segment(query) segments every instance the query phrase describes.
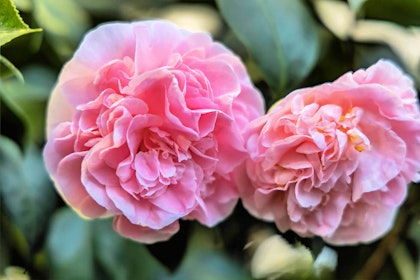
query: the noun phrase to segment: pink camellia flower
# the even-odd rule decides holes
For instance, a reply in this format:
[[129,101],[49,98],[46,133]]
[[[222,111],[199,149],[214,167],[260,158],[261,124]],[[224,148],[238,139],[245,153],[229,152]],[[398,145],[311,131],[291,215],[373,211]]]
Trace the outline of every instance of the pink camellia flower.
[[48,107],[47,130],[48,138],[44,153],[46,165],[59,193],[71,207],[84,217],[91,218],[114,216],[114,229],[124,236],[147,244],[168,239],[179,230],[179,219],[195,219],[208,226],[213,226],[229,215],[238,199],[238,193],[231,171],[245,159],[246,155],[242,131],[249,122],[264,113],[262,96],[253,86],[240,59],[222,45],[213,41],[206,33],[191,33],[165,21],[152,20],[142,22],[105,24],[87,34],[74,56],[63,68]]
[[253,121],[244,136],[250,156],[238,170],[237,174],[239,191],[245,207],[255,216],[275,223],[281,231],[292,230],[304,237],[316,235],[333,244],[352,244],[360,242],[369,242],[381,236],[391,228],[398,208],[405,198],[410,181],[419,179],[420,163],[420,114],[416,93],[411,80],[390,62],[381,61],[367,69],[345,74],[334,82],[294,91],[272,107],[268,114]]

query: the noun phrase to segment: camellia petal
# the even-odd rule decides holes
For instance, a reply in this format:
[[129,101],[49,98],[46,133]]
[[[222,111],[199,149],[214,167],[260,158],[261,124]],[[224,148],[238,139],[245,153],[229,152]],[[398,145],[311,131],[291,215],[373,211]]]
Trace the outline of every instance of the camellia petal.
[[122,235],[141,242],[150,243],[166,240],[180,229],[178,219],[195,219],[207,226],[213,226],[227,217],[232,211],[239,197],[232,172],[246,157],[245,143],[242,134],[248,123],[264,113],[264,99],[252,84],[241,60],[223,45],[216,42],[206,33],[194,33],[181,29],[167,21],[151,20],[128,23],[116,22],[101,25],[87,34],[71,60],[63,68],[48,105],[47,128],[48,139],[44,151],[46,166],[60,194],[67,203],[78,212],[90,218],[114,215],[114,229]]
[[272,106],[267,114],[251,122],[245,134],[246,147],[250,156],[237,168],[235,176],[244,205],[253,216],[273,221],[281,231],[293,230],[302,236],[308,237],[316,235],[333,244],[341,245],[370,242],[382,236],[392,227],[395,214],[405,198],[408,184],[420,177],[420,112],[416,92],[410,78],[391,62],[382,60],[367,69],[345,74],[335,81],[310,88],[298,89]]

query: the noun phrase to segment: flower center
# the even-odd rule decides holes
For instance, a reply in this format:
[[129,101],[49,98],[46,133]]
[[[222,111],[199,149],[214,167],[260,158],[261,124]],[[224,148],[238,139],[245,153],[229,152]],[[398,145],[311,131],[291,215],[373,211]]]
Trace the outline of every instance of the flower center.
[[362,109],[356,107],[349,110],[345,115],[341,115],[339,120],[338,127],[341,131],[345,133],[349,142],[353,144],[354,149],[359,152],[362,152],[371,149],[371,145],[368,138],[361,130],[357,128],[357,126],[363,113]]

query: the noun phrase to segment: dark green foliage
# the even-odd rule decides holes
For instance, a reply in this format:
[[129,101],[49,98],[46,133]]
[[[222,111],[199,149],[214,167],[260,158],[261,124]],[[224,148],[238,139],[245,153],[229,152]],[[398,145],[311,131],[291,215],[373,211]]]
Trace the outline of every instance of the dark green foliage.
[[[226,221],[213,229],[207,229],[194,222],[188,222],[172,240],[166,243],[148,246],[123,238],[112,230],[112,219],[89,221],[81,218],[58,197],[45,169],[42,156],[42,149],[45,142],[45,116],[47,101],[62,66],[71,56],[87,30],[103,22],[119,20],[134,20],[155,17],[162,8],[175,4],[206,5],[216,10],[223,30],[214,36],[228,45],[243,58],[248,70],[269,104],[283,97],[293,89],[333,80],[345,72],[370,65],[380,58],[389,58],[404,66],[400,58],[388,45],[338,39],[322,25],[313,7],[313,1],[293,0],[203,0],[197,1],[163,0],[156,1],[116,0],[24,0],[18,1],[0,0],[0,44],[2,51],[0,58],[0,94],[1,116],[0,161],[0,276],[8,266],[21,266],[35,279],[117,279],[171,279],[175,280],[202,279],[251,279],[249,271],[249,251],[243,249],[254,229],[264,227],[275,231],[275,226],[254,219],[239,205]],[[371,244],[348,247],[332,247],[338,253],[337,279],[350,279],[358,275],[369,275],[378,279],[409,279],[419,273],[420,227],[420,198],[419,185],[413,184],[407,201],[401,209],[399,219],[390,235]],[[378,19],[418,28],[420,24],[420,0],[368,0],[350,2],[357,7],[357,17],[363,19]],[[290,232],[282,235],[291,243],[301,243],[309,247],[315,258],[325,244],[319,239],[303,239]],[[390,250],[381,253],[382,245]],[[21,12],[19,16],[13,2]],[[384,259],[373,259],[380,255]],[[166,260],[176,258],[172,263]]]

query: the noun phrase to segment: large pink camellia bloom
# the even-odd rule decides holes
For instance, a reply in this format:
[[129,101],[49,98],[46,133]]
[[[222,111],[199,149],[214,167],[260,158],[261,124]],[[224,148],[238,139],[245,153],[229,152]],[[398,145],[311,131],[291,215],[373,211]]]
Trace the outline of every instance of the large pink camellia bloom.
[[391,228],[398,208],[405,198],[410,181],[419,179],[420,163],[420,115],[416,92],[411,81],[392,62],[380,61],[368,69],[346,74],[333,82],[294,91],[272,107],[268,114],[253,121],[245,135],[247,148],[250,156],[238,170],[239,189],[245,207],[255,216],[275,223],[281,231],[292,230],[304,237],[316,235],[333,244],[351,244],[371,241],[381,236]]
[[44,153],[46,165],[59,193],[71,207],[84,217],[91,218],[114,216],[114,229],[123,236],[147,243],[166,240],[179,230],[179,219],[195,219],[208,226],[213,226],[229,215],[238,199],[238,192],[231,172],[246,156],[242,131],[249,122],[264,113],[262,96],[253,86],[240,59],[222,45],[213,41],[209,35],[204,33],[191,33],[165,21],[152,20],[142,22],[105,24],[87,34],[73,57],[63,68],[48,107],[47,130],[48,138]]

